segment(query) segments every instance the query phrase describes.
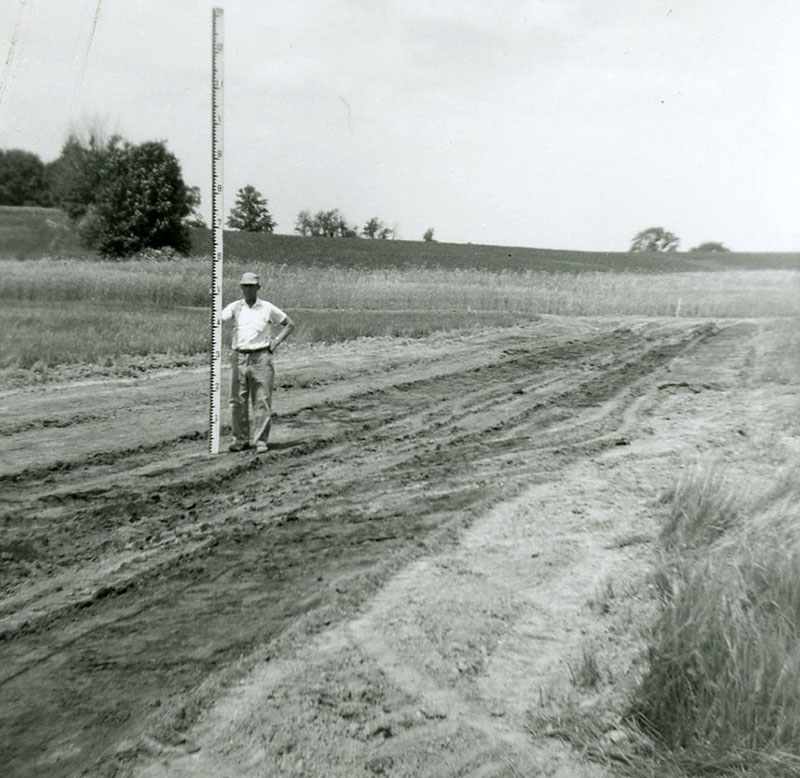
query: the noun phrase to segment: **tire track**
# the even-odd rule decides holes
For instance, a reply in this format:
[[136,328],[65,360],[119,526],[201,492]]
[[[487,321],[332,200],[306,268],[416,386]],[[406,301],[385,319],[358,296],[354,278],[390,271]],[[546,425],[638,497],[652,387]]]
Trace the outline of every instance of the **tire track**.
[[[301,620],[320,625],[355,609],[394,568],[455,537],[474,515],[532,482],[551,478],[580,451],[612,445],[619,429],[631,427],[655,377],[672,358],[713,334],[708,328],[668,323],[651,325],[643,332],[577,331],[541,342],[503,331],[457,342],[448,357],[364,378],[357,386],[332,385],[319,396],[294,397],[280,420],[277,456],[258,461],[249,457],[199,458],[192,440],[180,436],[154,449],[173,459],[153,466],[144,451],[133,457],[131,472],[122,472],[123,453],[110,451],[113,462],[84,460],[65,471],[65,481],[52,496],[31,475],[13,485],[14,512],[6,515],[6,526],[22,540],[49,531],[56,537],[50,568],[12,580],[0,617],[6,640],[0,642],[4,702],[0,709],[0,730],[14,736],[1,739],[0,757],[21,775],[71,774],[112,756],[115,742],[140,732],[152,704],[164,695],[178,700],[201,679]],[[488,343],[499,350],[490,360],[474,346]],[[70,758],[48,762],[47,754],[60,754],[68,743]],[[313,442],[305,439],[310,428],[324,430]],[[57,689],[56,695],[35,694],[36,689]]]
[[[366,449],[391,441],[395,462],[382,457],[378,472],[395,475],[407,489],[404,472],[411,481],[420,470],[442,477],[464,466],[457,452],[464,450],[464,459],[483,437],[481,462],[498,454],[543,449],[547,440],[560,439],[558,448],[585,443],[588,434],[594,443],[601,443],[618,429],[614,424],[605,434],[595,433],[625,404],[638,382],[624,383],[631,370],[641,372],[641,361],[654,351],[663,352],[664,346],[641,349],[617,370],[616,383],[612,372],[605,375],[604,383],[624,388],[594,414],[563,422],[559,416],[543,419],[542,403],[531,403],[525,392],[519,393],[518,383],[525,382],[531,392],[530,379],[514,379],[524,365],[513,359],[495,379],[505,387],[505,396],[492,400],[493,415],[487,416],[486,392],[479,392],[455,413],[449,404],[427,413],[409,428],[407,421],[398,421],[396,411],[387,413],[383,408],[397,409],[396,398],[385,395],[398,389],[370,392],[368,398],[361,396],[360,416],[373,421],[361,429],[356,439]],[[41,591],[27,585],[22,597],[8,597],[0,613],[12,613],[0,619],[0,634],[8,636],[52,620],[55,613],[82,607],[98,599],[97,592],[124,591],[138,579],[153,573],[176,556],[174,541],[202,534],[206,515],[225,511],[224,500],[206,500],[200,521],[186,521],[186,511],[176,511],[171,521],[163,515],[188,493],[216,490],[231,479],[262,478],[254,460],[249,460],[215,478],[203,477],[127,490],[119,482],[85,488],[83,493],[57,493],[44,499],[44,503],[54,499],[63,511],[82,521],[97,520],[98,515],[148,509],[153,494],[159,495],[157,514],[171,536],[161,554],[159,543],[135,549],[135,564],[127,553],[102,546],[97,551],[103,555],[93,574],[85,569],[86,540],[82,543],[81,576],[69,571],[54,578]],[[560,406],[576,406],[587,389],[572,373],[564,377],[534,382],[536,397],[556,397]],[[330,502],[338,494],[345,494],[353,487],[353,461],[350,457],[343,468],[320,486],[310,489],[305,504],[313,506],[322,498]],[[306,470],[316,459],[337,460],[329,439],[315,451],[305,451],[299,467]],[[440,397],[448,395],[455,379],[459,384],[476,380],[485,367],[441,378]],[[272,504],[266,520],[282,515],[286,496],[276,483],[269,485]],[[208,543],[192,541],[182,548],[179,559],[203,551]],[[373,466],[368,455],[358,462],[359,479],[370,473]],[[96,512],[67,505],[70,497],[79,502],[96,501]],[[74,595],[66,585],[71,575],[84,582]],[[667,348],[670,355],[686,348],[681,340]],[[62,593],[50,609],[44,605],[55,593]],[[437,437],[419,437],[425,428],[436,431]],[[338,403],[329,413],[346,413],[346,407]],[[430,381],[422,381],[417,386],[431,393]],[[303,512],[302,504],[290,510],[295,518]],[[191,510],[203,499],[199,496],[191,498]],[[101,542],[107,545],[106,527],[102,525]],[[503,433],[508,428],[516,430],[512,439]],[[443,461],[441,448],[446,442],[448,455]],[[702,334],[690,340],[690,346],[706,335]],[[469,473],[458,481],[469,483]],[[384,489],[391,486],[384,477]]]

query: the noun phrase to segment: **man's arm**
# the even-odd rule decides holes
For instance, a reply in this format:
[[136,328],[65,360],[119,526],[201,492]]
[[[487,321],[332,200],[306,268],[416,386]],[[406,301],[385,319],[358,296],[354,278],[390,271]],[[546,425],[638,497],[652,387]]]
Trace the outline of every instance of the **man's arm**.
[[233,318],[235,310],[239,301],[234,301],[225,307],[221,312],[220,316],[220,320],[223,322],[227,321]]
[[270,342],[270,352],[274,352],[278,345],[289,336],[295,327],[295,324],[291,318],[286,314],[285,317],[280,323],[281,328],[277,335]]

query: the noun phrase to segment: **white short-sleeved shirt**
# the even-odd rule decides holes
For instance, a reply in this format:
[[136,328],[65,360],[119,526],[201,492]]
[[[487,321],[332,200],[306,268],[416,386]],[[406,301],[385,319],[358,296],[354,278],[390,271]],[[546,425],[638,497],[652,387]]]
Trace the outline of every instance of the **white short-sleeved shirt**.
[[227,321],[233,319],[234,323],[232,342],[232,348],[240,350],[254,350],[268,347],[270,340],[273,336],[275,326],[282,324],[287,319],[287,314],[270,302],[258,298],[251,308],[244,299],[237,300],[224,308],[221,314],[221,321]]

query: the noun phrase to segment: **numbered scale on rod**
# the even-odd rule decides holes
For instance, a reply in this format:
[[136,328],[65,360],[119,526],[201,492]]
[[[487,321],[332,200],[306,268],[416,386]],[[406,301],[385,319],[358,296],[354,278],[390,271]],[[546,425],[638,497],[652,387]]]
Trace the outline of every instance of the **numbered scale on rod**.
[[223,10],[215,7],[212,11],[212,235],[211,308],[211,343],[209,433],[209,454],[219,454],[220,438],[220,388],[221,366],[221,338],[222,334],[221,313],[223,258],[223,227],[222,223],[223,201]]

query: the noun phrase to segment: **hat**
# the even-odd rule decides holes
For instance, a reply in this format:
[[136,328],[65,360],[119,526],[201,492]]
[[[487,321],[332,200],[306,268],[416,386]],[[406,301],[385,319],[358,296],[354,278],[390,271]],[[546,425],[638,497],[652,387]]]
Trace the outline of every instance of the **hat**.
[[240,285],[260,285],[259,276],[254,273],[250,272],[245,272],[242,276],[240,281]]

